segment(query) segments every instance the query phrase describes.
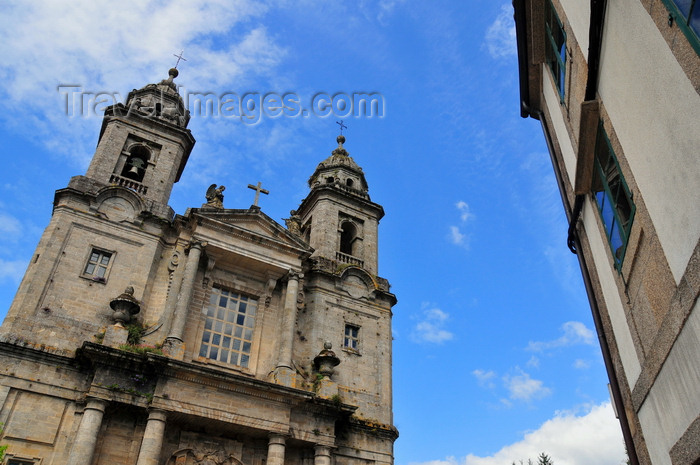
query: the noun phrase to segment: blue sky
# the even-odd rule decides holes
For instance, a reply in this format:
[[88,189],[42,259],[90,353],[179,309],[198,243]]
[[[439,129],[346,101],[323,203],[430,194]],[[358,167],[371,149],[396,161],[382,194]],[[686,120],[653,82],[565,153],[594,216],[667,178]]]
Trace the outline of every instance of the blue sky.
[[[565,247],[566,222],[538,121],[519,118],[517,64],[512,13],[509,0],[335,2],[325,1],[109,1],[79,0],[68,2],[15,1],[5,5],[0,24],[0,96],[3,101],[0,130],[4,168],[0,173],[0,231],[5,243],[0,252],[0,316],[5,314],[43,229],[49,221],[54,190],[65,187],[72,175],[83,174],[95,148],[102,116],[92,111],[66,113],[66,94],[58,91],[58,85],[75,85],[84,92],[113,94],[121,100],[130,90],[165,78],[180,49],[186,53],[176,82],[189,92],[281,94],[293,92],[306,109],[316,93],[379,93],[384,101],[382,116],[346,116],[346,148],[366,173],[372,199],[385,207],[386,217],[380,222],[379,275],[388,278],[399,301],[394,310],[394,412],[400,435],[395,447],[396,465],[503,465],[547,451],[558,465],[617,465],[625,459],[622,438],[610,406],[605,373],[576,259]],[[245,186],[261,181],[271,194],[260,199],[262,210],[279,222],[308,194],[307,178],[335,146],[338,115],[319,116],[263,116],[258,120],[195,114],[189,126],[198,142],[170,201],[177,213],[202,204],[210,183],[226,184],[226,208],[247,208],[255,194]]]

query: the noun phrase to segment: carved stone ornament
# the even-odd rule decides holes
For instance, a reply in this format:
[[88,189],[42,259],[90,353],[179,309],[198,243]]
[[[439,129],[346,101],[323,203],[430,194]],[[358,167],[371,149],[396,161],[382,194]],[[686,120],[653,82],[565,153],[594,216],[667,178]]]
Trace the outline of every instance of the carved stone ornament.
[[340,360],[332,350],[332,345],[330,341],[326,341],[324,344],[324,348],[314,359],[314,364],[318,372],[327,379],[330,379],[335,370],[334,368],[340,363]]
[[126,324],[130,321],[132,316],[140,312],[140,305],[138,300],[133,297],[134,289],[132,286],[128,286],[123,293],[110,301],[110,306],[115,312],[113,316],[116,323]]
[[214,450],[195,448],[189,448],[176,451],[165,464],[170,465],[244,465],[231,454],[227,454],[221,450]]

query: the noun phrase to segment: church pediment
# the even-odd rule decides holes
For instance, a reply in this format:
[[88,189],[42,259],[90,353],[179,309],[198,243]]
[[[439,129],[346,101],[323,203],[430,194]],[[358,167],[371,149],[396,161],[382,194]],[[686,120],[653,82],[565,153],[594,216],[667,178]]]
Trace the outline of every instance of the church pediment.
[[207,230],[218,231],[241,240],[254,242],[260,244],[267,243],[286,248],[293,249],[305,255],[310,254],[313,250],[307,243],[258,209],[254,208],[248,209],[214,209],[203,208],[190,210],[192,217],[196,219],[199,233]]

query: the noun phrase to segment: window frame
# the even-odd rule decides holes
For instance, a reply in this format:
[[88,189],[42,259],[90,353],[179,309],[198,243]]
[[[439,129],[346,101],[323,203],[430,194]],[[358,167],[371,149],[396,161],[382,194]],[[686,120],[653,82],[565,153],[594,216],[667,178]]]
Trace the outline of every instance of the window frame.
[[[564,103],[566,83],[566,55],[567,35],[560,17],[551,0],[547,0],[545,6],[545,58],[547,65],[551,72],[556,87],[560,97],[560,103]],[[550,23],[551,18],[555,19],[557,30],[562,36],[562,43],[558,46],[553,34],[552,27]],[[557,69],[553,66],[556,60]]]
[[[356,324],[346,323],[344,327],[342,349],[353,353],[360,354],[360,331],[361,327]],[[354,334],[348,334],[348,330],[354,330]],[[350,342],[353,345],[349,345]]]
[[[91,245],[89,251],[82,268],[81,277],[90,280],[94,282],[103,283],[103,284],[107,282],[111,269],[115,260],[116,255],[115,251]],[[99,276],[96,274],[97,270],[101,268],[101,257],[106,255],[109,255],[109,259],[104,269],[105,270],[103,276]],[[98,258],[95,262],[93,271],[88,273],[88,268],[93,265],[92,256],[96,253],[98,254]]]
[[686,37],[697,54],[700,55],[700,31],[695,31],[690,24],[693,12],[700,11],[700,0],[690,0],[689,13],[687,17],[682,13],[675,0],[661,0],[664,4],[669,12],[669,27],[671,24],[671,20],[676,23]]
[[[615,269],[621,273],[630,237],[636,211],[636,207],[632,193],[627,184],[618,160],[602,121],[598,123],[593,164],[593,171],[592,194],[605,231],[605,235],[611,251]],[[621,215],[621,201],[625,202],[629,212],[625,222]],[[607,175],[601,164],[600,158],[607,155]],[[606,155],[601,153],[601,148],[607,151]],[[617,238],[620,242],[620,246],[616,246]],[[611,181],[615,181],[615,186]]]
[[5,455],[5,460],[2,462],[6,465],[11,465],[15,464],[22,465],[39,465],[43,462],[42,458],[36,457],[32,457],[20,456],[13,454],[9,453]]
[[[239,291],[226,285],[215,284],[210,288],[207,298],[203,303],[201,328],[198,333],[195,357],[200,362],[217,364],[217,365],[237,370],[250,371],[254,365],[258,346],[256,342],[258,335],[258,320],[261,310],[259,297],[251,294]],[[221,298],[226,296],[227,302],[231,300],[231,295],[235,295],[237,303],[235,309],[220,306]],[[247,312],[240,313],[240,303],[245,303]],[[219,359],[223,350],[227,351],[226,360]],[[254,311],[251,316],[249,309],[251,302],[254,302]],[[251,326],[244,326],[248,317],[252,319]],[[221,331],[215,330],[217,322],[221,322]],[[233,348],[236,340],[240,341],[238,350]],[[212,348],[217,350],[215,358],[211,358]],[[231,327],[230,334],[226,334],[226,327],[229,323]],[[233,320],[227,321],[229,312],[233,313]],[[237,354],[236,362],[231,362],[233,354]],[[243,323],[238,325],[237,321],[243,315]],[[236,336],[237,328],[241,328],[240,336]],[[226,337],[229,339],[228,346],[224,347]],[[207,328],[209,319],[212,319],[211,327]],[[242,349],[248,344],[247,352]],[[249,330],[249,338],[244,337]],[[216,296],[217,302],[211,302]],[[215,306],[212,312],[210,312],[211,306]],[[224,315],[220,320],[219,315]],[[220,314],[223,308],[224,313]]]

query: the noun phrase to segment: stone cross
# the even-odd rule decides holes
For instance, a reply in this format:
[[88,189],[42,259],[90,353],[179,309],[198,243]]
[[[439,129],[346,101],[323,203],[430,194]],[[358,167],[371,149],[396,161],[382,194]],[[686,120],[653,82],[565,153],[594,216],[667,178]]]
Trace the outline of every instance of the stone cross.
[[179,59],[177,61],[175,67],[176,69],[180,61],[187,61],[183,56],[184,50],[182,50],[179,55],[175,54],[172,54]]
[[256,191],[254,202],[254,206],[258,206],[259,196],[260,193],[267,194],[265,195],[269,194],[269,191],[265,189],[261,188],[261,182],[258,182],[257,185],[249,184],[247,187]]

